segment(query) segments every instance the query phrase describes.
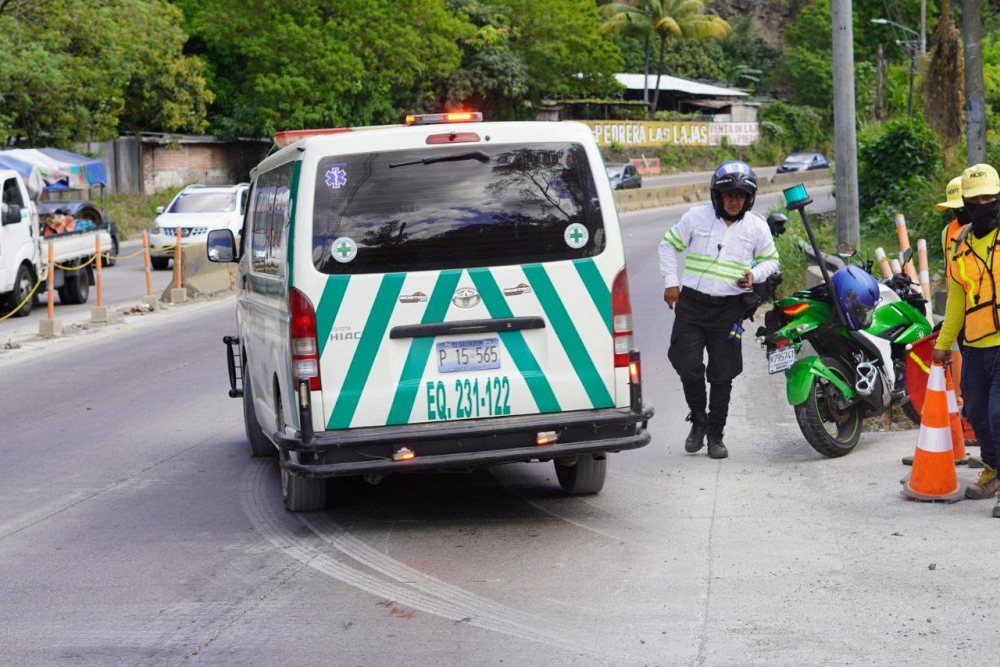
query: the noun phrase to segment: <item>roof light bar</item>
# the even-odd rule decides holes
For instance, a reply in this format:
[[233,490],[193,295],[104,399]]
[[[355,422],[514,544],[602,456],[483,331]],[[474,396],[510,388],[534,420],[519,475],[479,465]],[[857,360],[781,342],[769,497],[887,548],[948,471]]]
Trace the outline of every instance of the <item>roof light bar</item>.
[[421,125],[472,122],[483,122],[482,112],[450,112],[448,113],[426,114],[415,114],[407,115],[405,121],[405,125]]

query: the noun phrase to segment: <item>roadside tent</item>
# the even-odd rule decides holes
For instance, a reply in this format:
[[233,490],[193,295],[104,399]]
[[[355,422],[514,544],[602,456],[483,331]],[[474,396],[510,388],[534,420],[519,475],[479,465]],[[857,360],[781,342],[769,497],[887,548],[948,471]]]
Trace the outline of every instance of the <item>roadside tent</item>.
[[41,148],[40,152],[63,165],[67,166],[70,173],[69,177],[46,186],[46,190],[84,189],[107,185],[107,177],[104,164],[99,160],[54,148]]
[[35,199],[45,186],[45,182],[37,166],[13,156],[9,154],[9,151],[0,151],[0,169],[7,169],[15,171],[21,176],[25,183],[31,198]]
[[0,152],[0,158],[10,158],[34,167],[44,183],[44,189],[48,191],[59,190],[82,190],[97,186],[107,185],[106,169],[101,161],[58,149],[50,148],[40,149],[13,149]]

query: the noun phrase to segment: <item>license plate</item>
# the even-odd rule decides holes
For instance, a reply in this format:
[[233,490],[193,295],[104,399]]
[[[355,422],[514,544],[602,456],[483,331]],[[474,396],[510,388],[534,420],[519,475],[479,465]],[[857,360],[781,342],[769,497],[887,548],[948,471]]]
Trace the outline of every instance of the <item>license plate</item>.
[[796,351],[794,346],[790,345],[785,347],[772,349],[768,351],[767,355],[768,363],[768,372],[771,374],[781,372],[793,366],[796,360]]
[[439,372],[444,373],[496,369],[500,369],[499,338],[485,338],[481,339],[440,342],[436,344]]

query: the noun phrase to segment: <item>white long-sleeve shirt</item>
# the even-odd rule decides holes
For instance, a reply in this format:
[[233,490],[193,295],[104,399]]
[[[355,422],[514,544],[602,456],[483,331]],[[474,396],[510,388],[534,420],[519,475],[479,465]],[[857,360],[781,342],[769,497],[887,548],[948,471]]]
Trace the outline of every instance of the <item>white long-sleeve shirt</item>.
[[[743,277],[746,271],[752,271],[754,283],[762,282],[779,269],[779,257],[769,228],[764,219],[752,212],[747,212],[741,221],[728,225],[717,216],[711,203],[693,207],[667,232],[659,245],[660,269],[667,287],[683,286],[708,294],[718,296],[736,295],[749,291],[736,285],[736,281]],[[683,279],[678,278],[678,253],[687,250]]]

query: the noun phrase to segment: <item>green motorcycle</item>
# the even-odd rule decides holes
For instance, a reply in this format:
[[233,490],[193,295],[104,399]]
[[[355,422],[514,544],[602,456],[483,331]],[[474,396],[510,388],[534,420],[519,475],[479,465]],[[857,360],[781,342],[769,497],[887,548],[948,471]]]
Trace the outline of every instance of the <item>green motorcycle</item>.
[[[910,402],[905,381],[907,346],[930,334],[933,328],[926,315],[926,299],[912,288],[913,283],[904,274],[877,283],[871,277],[872,261],[862,262],[860,267],[878,292],[870,308],[846,309],[822,260],[824,283],[776,301],[773,309],[765,315],[764,325],[757,330],[757,340],[766,350],[769,373],[785,372],[787,401],[793,406],[800,429],[811,446],[826,457],[839,457],[850,453],[858,443],[864,418],[878,415],[898,404],[913,422],[919,422],[919,415]],[[822,257],[803,208],[811,201],[801,185],[785,191],[788,208],[799,210],[817,258]],[[814,353],[798,358],[806,342]],[[851,254],[847,262],[857,261],[857,254]]]

